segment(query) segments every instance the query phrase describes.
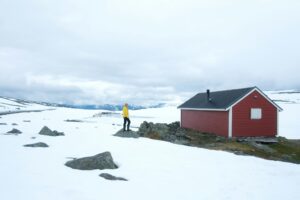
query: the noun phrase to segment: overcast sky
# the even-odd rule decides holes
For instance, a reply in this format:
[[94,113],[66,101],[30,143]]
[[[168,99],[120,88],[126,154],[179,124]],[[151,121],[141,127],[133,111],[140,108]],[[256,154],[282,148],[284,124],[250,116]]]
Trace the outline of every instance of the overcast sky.
[[123,103],[146,105],[164,102],[179,102],[207,89],[218,90],[256,86],[264,90],[291,89],[300,89],[300,0],[294,0],[147,0],[0,0],[0,95],[14,97],[60,103],[88,104]]

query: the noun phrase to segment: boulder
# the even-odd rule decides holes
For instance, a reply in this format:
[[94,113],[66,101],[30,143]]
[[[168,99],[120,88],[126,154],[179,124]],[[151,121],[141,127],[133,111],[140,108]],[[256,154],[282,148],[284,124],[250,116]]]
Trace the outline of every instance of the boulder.
[[123,129],[119,130],[116,134],[115,132],[114,136],[122,137],[133,138],[138,138],[139,136],[139,134],[137,132],[133,131],[123,131]]
[[139,136],[148,137],[154,139],[158,139],[162,140],[179,144],[186,144],[189,142],[185,136],[185,130],[180,128],[179,122],[175,122],[170,124],[158,123],[155,124],[151,122],[149,123],[145,121],[141,124],[141,125],[138,131]]
[[40,135],[55,136],[64,136],[64,133],[63,132],[59,132],[55,130],[53,131],[46,126],[44,126],[39,133]]
[[37,143],[24,145],[24,147],[49,147],[46,143],[40,142]]
[[114,163],[114,162],[110,152],[103,152],[105,153],[101,153],[94,156],[81,158],[72,160],[65,163],[65,165],[74,169],[84,170],[88,170],[101,169],[99,170],[108,169],[115,169],[119,167]]
[[17,126],[19,124],[16,123],[12,123],[12,126]]
[[275,153],[276,151],[276,150],[272,148],[267,145],[255,142],[249,142],[248,144],[256,148],[257,149],[264,151],[270,154]]
[[17,134],[15,135],[19,134],[23,133],[19,130],[14,128],[10,131],[6,133],[9,134]]
[[161,139],[163,140],[168,139],[168,141],[170,140],[166,137],[169,137],[169,131],[170,133],[169,127],[165,124],[159,123],[155,124],[151,122],[149,123],[145,121],[140,125],[138,132],[138,133],[140,136],[147,137],[155,139]]
[[0,125],[7,125],[7,123],[0,123]]
[[121,177],[117,177],[107,173],[101,173],[99,176],[105,179],[110,180],[115,180],[128,181],[127,179]]

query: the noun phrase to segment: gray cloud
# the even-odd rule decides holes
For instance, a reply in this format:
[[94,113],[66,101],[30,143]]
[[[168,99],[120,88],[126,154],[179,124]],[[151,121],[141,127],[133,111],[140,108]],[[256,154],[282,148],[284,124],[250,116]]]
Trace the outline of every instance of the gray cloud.
[[0,77],[1,95],[14,96],[57,102],[80,103],[119,103],[125,101],[137,104],[149,104],[161,102],[179,101],[207,88],[216,89],[225,89],[257,85],[264,90],[300,88],[299,78],[300,26],[299,1],[289,0],[284,2],[264,0],[245,1],[191,0],[163,0],[141,1],[137,0],[71,1],[48,0],[44,1],[0,1]]

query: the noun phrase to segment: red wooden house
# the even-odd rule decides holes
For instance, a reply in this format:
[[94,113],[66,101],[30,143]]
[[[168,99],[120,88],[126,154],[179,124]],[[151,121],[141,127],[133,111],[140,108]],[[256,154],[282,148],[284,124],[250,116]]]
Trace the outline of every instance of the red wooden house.
[[181,127],[188,128],[205,132],[212,133],[230,138],[233,137],[257,137],[261,136],[268,137],[275,137],[278,133],[278,112],[282,110],[280,107],[264,94],[261,90],[256,87],[249,88],[237,89],[224,91],[210,92],[208,89],[206,93],[199,93],[178,107],[181,111]]

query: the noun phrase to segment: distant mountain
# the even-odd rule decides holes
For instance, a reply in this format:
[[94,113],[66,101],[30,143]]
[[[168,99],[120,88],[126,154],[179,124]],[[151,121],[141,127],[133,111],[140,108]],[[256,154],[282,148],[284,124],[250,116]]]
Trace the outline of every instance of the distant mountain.
[[[109,104],[95,105],[91,104],[85,105],[80,105],[62,104],[52,103],[35,101],[18,99],[14,98],[0,96],[1,99],[9,101],[6,103],[0,101],[0,107],[4,107],[5,106],[1,104],[6,104],[6,106],[9,102],[11,105],[14,104],[13,106],[17,107],[16,109],[20,109],[19,107],[24,107],[35,104],[35,105],[39,105],[53,107],[63,107],[80,109],[97,110],[101,110],[118,111],[122,110],[123,105]],[[160,103],[155,105],[149,106],[129,105],[129,109],[134,110],[144,109],[149,108],[159,108],[165,106],[165,104],[164,103]]]
[[[63,107],[74,108],[81,109],[96,110],[100,109],[103,110],[118,111],[122,110],[123,106],[123,105],[106,104],[100,105],[65,105],[61,104],[58,106]],[[137,110],[149,108],[159,108],[165,106],[165,104],[163,103],[158,103],[160,104],[150,106],[146,106],[132,105],[128,105],[129,109],[133,110]]]

